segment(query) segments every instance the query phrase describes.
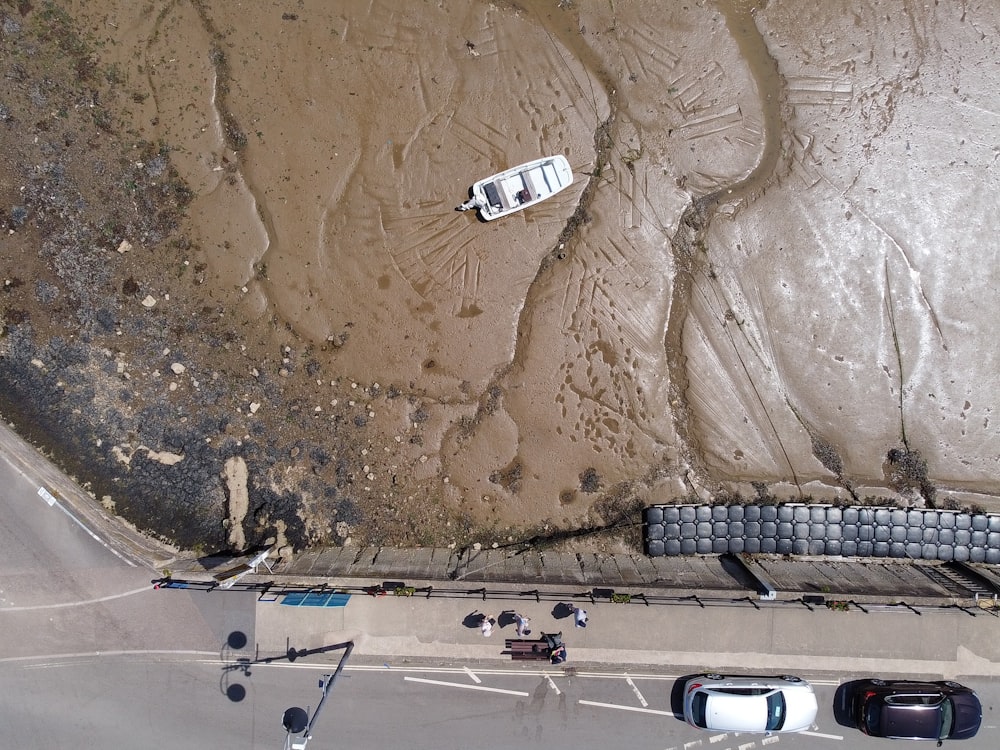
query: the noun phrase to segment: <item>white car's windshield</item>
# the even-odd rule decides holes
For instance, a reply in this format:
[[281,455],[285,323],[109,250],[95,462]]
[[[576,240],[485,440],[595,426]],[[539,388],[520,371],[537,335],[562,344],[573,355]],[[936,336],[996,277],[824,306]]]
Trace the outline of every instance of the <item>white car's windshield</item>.
[[776,691],[767,697],[768,715],[768,719],[766,727],[768,731],[772,731],[779,730],[783,727],[785,719],[785,701],[783,693]]

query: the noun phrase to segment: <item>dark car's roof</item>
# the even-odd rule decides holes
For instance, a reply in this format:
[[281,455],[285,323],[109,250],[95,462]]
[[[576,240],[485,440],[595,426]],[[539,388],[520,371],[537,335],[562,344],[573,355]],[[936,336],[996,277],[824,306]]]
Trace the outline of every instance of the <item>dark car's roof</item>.
[[878,733],[882,736],[908,738],[916,737],[932,739],[939,738],[940,709],[937,705],[903,706],[883,703],[880,707]]
[[[927,695],[922,696],[927,702],[921,703],[915,694],[908,696],[897,694],[886,703],[884,695],[870,704],[868,721],[874,720],[873,732],[883,737],[937,739],[943,734],[949,739],[964,739],[974,736],[980,727],[982,710],[980,701],[973,692],[955,694],[944,700],[951,701],[951,706],[941,706],[942,702]],[[942,713],[946,715],[947,726],[941,727]]]

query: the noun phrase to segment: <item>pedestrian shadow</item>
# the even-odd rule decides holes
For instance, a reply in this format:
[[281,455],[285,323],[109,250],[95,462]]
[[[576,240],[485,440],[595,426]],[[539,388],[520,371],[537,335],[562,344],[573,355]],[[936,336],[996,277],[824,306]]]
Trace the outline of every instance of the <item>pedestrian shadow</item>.
[[551,615],[558,620],[573,616],[574,612],[574,605],[570,603],[560,602],[554,606]]
[[482,619],[485,614],[478,610],[475,610],[464,617],[462,623],[464,627],[471,629],[477,629],[481,627]]
[[516,625],[515,613],[516,614],[514,610],[504,610],[497,616],[497,626],[502,628],[508,625]]

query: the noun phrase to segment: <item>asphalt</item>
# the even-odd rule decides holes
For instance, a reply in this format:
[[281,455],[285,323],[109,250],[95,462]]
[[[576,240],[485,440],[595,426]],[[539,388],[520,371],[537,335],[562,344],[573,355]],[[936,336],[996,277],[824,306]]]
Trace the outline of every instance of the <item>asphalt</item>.
[[[336,652],[323,653],[324,647],[354,641],[352,661],[391,665],[468,663],[549,670],[588,668],[793,673],[797,671],[941,677],[951,679],[1000,676],[1000,619],[989,603],[957,596],[915,564],[884,562],[859,564],[827,559],[764,559],[756,561],[779,591],[775,601],[761,601],[751,575],[713,556],[651,561],[639,555],[559,554],[535,551],[483,550],[461,553],[445,550],[396,551],[344,550],[302,555],[242,580],[267,592],[255,596],[254,639],[247,647],[255,658],[287,658],[311,651],[310,659],[337,658]],[[173,576],[211,582],[222,568],[222,560],[190,558],[137,532],[101,506],[1,423],[0,442],[6,459],[36,481],[115,552],[148,567],[153,581],[168,567]],[[514,636],[514,611],[531,619],[532,636],[561,631],[570,656],[564,665],[512,660],[503,641]],[[276,589],[297,584],[352,592],[344,607],[288,607]],[[362,594],[363,586],[391,582],[413,588],[411,596]],[[575,628],[564,602],[583,607],[590,614],[587,628]],[[480,611],[498,620],[492,636],[484,637],[473,621]],[[238,595],[233,590],[193,591],[177,595],[224,597]],[[611,593],[628,591],[629,603],[613,602]],[[846,611],[825,604],[849,600]],[[230,569],[245,560],[226,560]]]

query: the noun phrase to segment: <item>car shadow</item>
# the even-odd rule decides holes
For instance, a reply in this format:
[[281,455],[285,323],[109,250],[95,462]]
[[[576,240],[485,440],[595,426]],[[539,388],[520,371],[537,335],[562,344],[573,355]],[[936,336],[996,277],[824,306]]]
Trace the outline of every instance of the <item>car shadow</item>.
[[856,728],[857,724],[853,716],[852,705],[855,694],[862,680],[853,680],[841,684],[835,692],[833,706],[834,718],[840,726],[852,728]]
[[684,691],[686,683],[692,678],[700,676],[703,673],[693,673],[679,676],[673,685],[670,695],[670,707],[675,719],[684,722],[683,706],[684,700]]

